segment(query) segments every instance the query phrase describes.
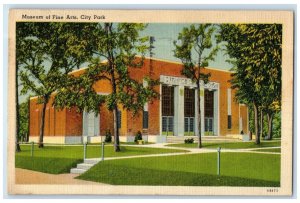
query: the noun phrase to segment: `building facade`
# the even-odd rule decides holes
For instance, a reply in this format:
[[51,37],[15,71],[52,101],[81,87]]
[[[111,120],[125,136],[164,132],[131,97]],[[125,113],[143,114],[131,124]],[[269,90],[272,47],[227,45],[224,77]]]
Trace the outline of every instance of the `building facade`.
[[[196,117],[197,111],[197,93],[201,98],[200,102],[201,110],[201,131],[203,136],[232,136],[239,135],[241,132],[248,133],[248,110],[247,106],[237,103],[234,98],[235,91],[231,89],[229,81],[232,74],[228,71],[210,68],[205,68],[203,72],[212,74],[207,84],[201,83],[201,88],[199,93],[196,90],[196,84],[181,74],[182,64],[173,62],[156,59],[145,59],[144,64],[141,68],[135,69],[129,69],[130,76],[146,86],[148,84],[143,80],[144,76],[149,75],[154,79],[159,79],[160,85],[156,86],[155,90],[160,93],[160,98],[145,104],[144,109],[135,116],[130,112],[124,109],[120,105],[118,115],[118,125],[120,132],[120,141],[132,142],[136,133],[141,130],[144,139],[150,142],[166,142],[167,136],[197,136],[198,129]],[[75,107],[71,109],[55,110],[52,106],[52,100],[50,100],[46,107],[44,137],[44,143],[81,143],[86,140],[90,142],[100,142],[104,140],[105,132],[109,130],[113,133],[113,118],[112,113],[104,105],[99,107],[100,114],[88,113],[86,112],[78,113]],[[38,98],[34,97],[30,99],[30,141],[38,141],[40,121],[42,106],[37,103]],[[99,94],[107,95],[111,92],[109,81],[99,81],[94,84],[95,91]],[[83,70],[79,70],[72,72],[75,76],[82,74]]]

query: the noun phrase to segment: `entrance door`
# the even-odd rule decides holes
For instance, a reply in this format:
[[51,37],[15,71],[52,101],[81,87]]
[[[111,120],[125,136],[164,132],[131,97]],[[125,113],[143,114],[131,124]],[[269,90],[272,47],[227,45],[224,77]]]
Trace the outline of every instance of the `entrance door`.
[[184,93],[184,117],[185,115],[184,124],[184,135],[194,136],[195,134],[195,128],[194,130],[195,122],[195,89],[185,88]]
[[162,102],[161,100],[162,108],[162,134],[165,135],[174,135],[174,130],[173,126],[174,120],[174,87],[170,86],[163,85],[162,88]]
[[214,91],[205,90],[204,98],[204,102],[205,118],[204,117],[205,133],[203,134],[208,135],[214,135],[214,128],[213,130],[214,122]]
[[95,114],[91,112],[89,113],[85,111],[83,113],[83,136],[97,136],[99,135],[100,125],[100,119],[99,115],[96,116]]

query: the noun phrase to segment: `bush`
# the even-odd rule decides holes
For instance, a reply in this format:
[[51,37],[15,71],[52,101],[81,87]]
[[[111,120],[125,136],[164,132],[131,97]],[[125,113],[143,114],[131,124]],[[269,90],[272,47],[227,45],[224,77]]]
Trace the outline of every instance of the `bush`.
[[194,143],[194,139],[192,138],[188,138],[183,141],[187,144],[189,144]]
[[137,142],[138,140],[142,140],[142,133],[139,131],[138,131],[135,136],[134,142]]
[[105,142],[107,143],[111,143],[112,141],[112,136],[110,130],[106,130],[105,137]]

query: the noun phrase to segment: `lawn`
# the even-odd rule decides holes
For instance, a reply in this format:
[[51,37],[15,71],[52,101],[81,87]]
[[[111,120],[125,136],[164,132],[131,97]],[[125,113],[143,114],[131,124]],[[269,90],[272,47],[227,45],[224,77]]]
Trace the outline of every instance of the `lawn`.
[[[38,171],[42,172],[55,174],[64,173],[68,173],[72,167],[75,167],[77,163],[83,162],[83,146],[47,146],[47,145],[43,148],[38,148],[35,144],[34,149],[34,155],[32,159],[31,154],[31,145],[21,145],[22,152],[16,153],[16,158],[15,165],[17,168],[21,168]],[[121,146],[121,152],[114,152],[113,145],[105,145],[105,157],[133,156],[136,155],[157,154],[162,153],[185,152],[185,150],[164,149],[152,148],[133,147],[127,146]],[[101,147],[96,145],[87,146],[87,158],[100,158],[101,154]]]
[[276,154],[232,153],[221,153],[221,176],[216,176],[217,168],[216,164],[217,160],[217,153],[208,153],[159,157],[135,158],[129,159],[109,160],[99,163],[88,171],[76,178],[87,180],[106,183],[116,185],[149,185],[196,186],[245,186],[276,187],[280,186],[280,155]]
[[[204,148],[217,148],[219,147],[227,149],[235,149],[254,148],[273,147],[279,147],[281,146],[281,142],[279,141],[263,141],[258,145],[257,145],[253,142],[203,142],[202,144]],[[198,145],[198,143],[194,143],[190,144],[178,143],[180,144],[170,144],[166,146],[180,147],[191,148],[196,148]]]

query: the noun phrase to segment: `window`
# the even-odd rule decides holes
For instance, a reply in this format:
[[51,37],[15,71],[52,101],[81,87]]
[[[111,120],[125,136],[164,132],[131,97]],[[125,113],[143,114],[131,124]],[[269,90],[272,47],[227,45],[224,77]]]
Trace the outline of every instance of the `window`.
[[210,118],[206,117],[205,120],[205,132],[213,132],[213,118]]
[[162,116],[174,116],[174,87],[166,86],[162,86]]
[[163,134],[168,135],[173,135],[173,130],[174,112],[174,87],[170,86],[162,86],[162,126],[162,130]]
[[163,117],[162,118],[162,131],[167,135],[173,135],[173,117],[169,117],[165,116]]
[[122,117],[121,119],[122,115],[121,111],[118,111],[117,116],[117,124],[118,128],[121,128],[121,121]]
[[148,111],[143,111],[143,129],[148,129]]
[[228,129],[231,129],[232,125],[232,119],[231,115],[228,115]]
[[185,117],[194,117],[195,115],[195,90],[193,89],[185,88],[184,93],[184,113]]
[[205,90],[204,101],[205,99],[204,103],[205,115],[205,117],[213,117],[214,111],[214,96],[213,98],[214,93],[213,91]]

